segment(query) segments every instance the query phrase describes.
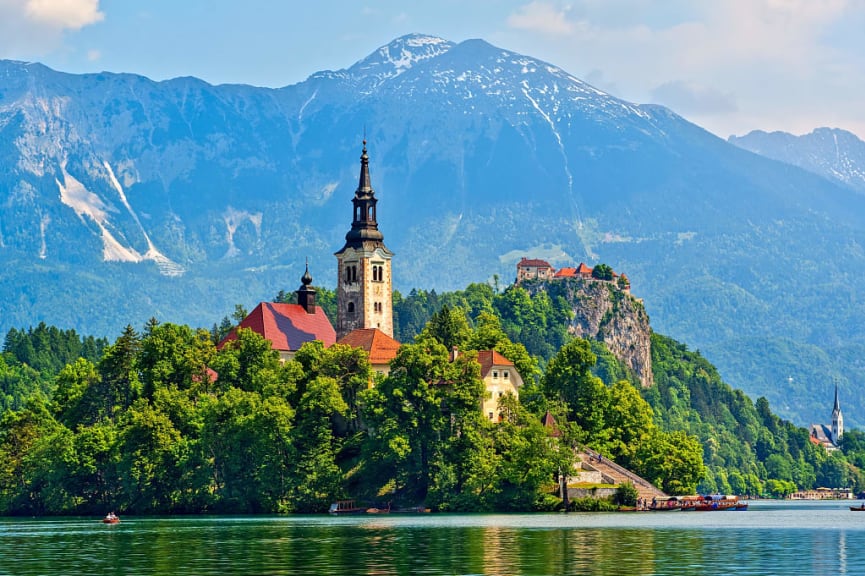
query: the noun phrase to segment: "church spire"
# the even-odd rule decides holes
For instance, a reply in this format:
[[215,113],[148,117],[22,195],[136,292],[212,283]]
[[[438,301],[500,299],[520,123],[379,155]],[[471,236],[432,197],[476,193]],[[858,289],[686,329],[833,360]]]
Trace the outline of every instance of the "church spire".
[[835,387],[835,392],[834,405],[832,414],[831,435],[832,433],[831,442],[837,447],[844,432],[843,416],[840,407],[838,392],[838,386],[836,382]]
[[391,260],[394,254],[385,246],[382,232],[378,229],[377,216],[377,201],[371,182],[366,138],[364,137],[360,161],[361,165],[357,188],[352,199],[353,215],[351,227],[345,237],[345,245],[335,254],[338,262],[337,307],[337,334],[340,339],[355,329],[377,328],[392,338],[393,327]]
[[358,188],[356,192],[356,197],[362,196],[373,195],[374,193],[371,184],[369,172],[369,159],[366,146],[366,141],[364,138],[361,158],[361,167]]
[[838,393],[838,387],[836,383],[835,388],[834,405],[833,409],[833,413],[838,412],[840,412],[840,407]]
[[353,198],[354,214],[351,228],[346,235],[346,247],[353,247],[358,248],[366,241],[372,241],[383,246],[383,234],[379,231],[377,221],[377,200],[371,184],[369,169],[369,158],[366,145],[366,140],[363,140],[363,147],[360,159],[361,164],[358,187]]

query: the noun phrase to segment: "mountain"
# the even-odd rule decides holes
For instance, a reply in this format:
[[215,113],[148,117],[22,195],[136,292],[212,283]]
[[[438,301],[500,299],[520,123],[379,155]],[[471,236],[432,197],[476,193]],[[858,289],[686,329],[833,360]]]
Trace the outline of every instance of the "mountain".
[[149,318],[209,327],[241,303],[248,307],[298,285],[307,258],[316,285],[335,285],[335,252],[349,228],[363,135],[367,138],[381,230],[394,253],[395,287],[448,290],[499,277],[509,282],[522,255],[546,259],[557,266],[605,262],[629,276],[635,295],[643,299],[654,328],[698,349],[718,367],[727,381],[754,396],[765,395],[779,414],[802,424],[828,419],[834,382],[838,382],[847,424],[865,423],[865,397],[857,383],[865,379],[865,307],[857,283],[865,274],[865,196],[807,171],[762,157],[718,138],[663,107],[633,104],[598,90],[553,65],[476,40],[454,43],[426,35],[399,38],[344,70],[317,72],[301,83],[278,89],[209,84],[190,77],[158,82],[130,74],[65,75],[35,63],[0,62],[0,330],[45,322],[89,334],[115,336],[127,322],[139,327]]
[[794,165],[865,194],[865,143],[855,135],[845,130],[826,128],[817,128],[809,134],[797,136],[784,132],[775,132],[769,133],[757,130],[740,137],[730,135],[729,142],[746,150],[783,162]]

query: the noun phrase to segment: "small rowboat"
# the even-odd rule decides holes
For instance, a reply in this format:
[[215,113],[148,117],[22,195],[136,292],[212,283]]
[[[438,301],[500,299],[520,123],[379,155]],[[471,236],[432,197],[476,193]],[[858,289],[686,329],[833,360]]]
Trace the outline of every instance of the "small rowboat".
[[849,507],[851,511],[861,511],[865,512],[865,504],[864,504],[860,506],[851,506]]
[[110,515],[106,515],[102,520],[102,523],[107,524],[116,524],[120,522],[120,521],[119,517],[113,514],[108,514]]

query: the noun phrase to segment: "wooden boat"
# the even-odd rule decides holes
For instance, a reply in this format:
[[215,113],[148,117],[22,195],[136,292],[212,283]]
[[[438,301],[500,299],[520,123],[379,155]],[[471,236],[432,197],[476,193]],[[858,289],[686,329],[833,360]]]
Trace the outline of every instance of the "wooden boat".
[[712,511],[735,510],[747,510],[747,502],[740,502],[737,496],[723,495],[707,495],[693,507],[697,511]]
[[369,508],[357,506],[354,500],[340,500],[331,504],[329,511],[330,514],[335,515],[362,514],[367,513],[368,509]]
[[107,524],[116,524],[120,522],[120,518],[112,513],[107,514],[104,518],[103,516],[102,523]]
[[651,511],[682,511],[682,502],[676,497],[670,497],[668,498],[653,498],[652,502],[647,506],[646,510]]
[[865,512],[865,504],[863,504],[859,506],[851,506],[849,507],[850,511],[861,511]]

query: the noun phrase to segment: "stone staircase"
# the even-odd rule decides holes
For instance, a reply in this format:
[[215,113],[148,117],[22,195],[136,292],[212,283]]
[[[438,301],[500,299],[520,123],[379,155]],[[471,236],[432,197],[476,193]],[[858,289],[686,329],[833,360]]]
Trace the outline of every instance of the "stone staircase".
[[589,449],[576,452],[582,463],[582,469],[593,469],[601,474],[606,483],[619,484],[626,482],[631,482],[637,490],[640,498],[650,500],[656,497],[667,497],[665,493],[641,477],[610,460]]

